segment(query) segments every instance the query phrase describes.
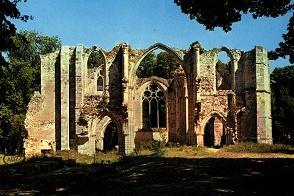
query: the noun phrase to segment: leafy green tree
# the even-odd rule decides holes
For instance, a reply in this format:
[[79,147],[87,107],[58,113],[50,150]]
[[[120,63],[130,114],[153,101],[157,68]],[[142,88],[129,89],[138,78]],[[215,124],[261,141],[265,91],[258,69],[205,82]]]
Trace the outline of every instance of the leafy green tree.
[[215,27],[221,27],[226,33],[232,29],[232,24],[241,20],[243,14],[251,14],[254,19],[261,17],[272,17],[274,18],[285,15],[287,13],[291,13],[293,14],[289,21],[288,28],[287,27],[288,32],[282,35],[283,39],[284,39],[275,50],[269,53],[270,58],[274,60],[280,57],[284,58],[288,56],[291,63],[294,63],[294,49],[293,45],[294,39],[294,18],[293,7],[294,9],[293,1],[289,0],[253,0],[251,1],[245,0],[181,0],[173,0],[177,5],[181,7],[182,12],[189,15],[191,20],[195,20],[199,23],[204,25],[207,30],[214,30]]
[[89,57],[87,64],[88,64],[88,68],[91,68],[89,69],[96,67],[98,67],[104,64],[105,64],[104,56],[103,55],[101,51],[100,50],[96,50],[92,52]]
[[32,19],[32,17],[27,15],[22,15],[19,11],[17,7],[17,3],[18,3],[22,0],[1,0],[0,3],[0,65],[7,64],[7,63],[2,53],[3,52],[13,51],[17,51],[17,47],[13,41],[13,37],[17,34],[15,25],[11,22],[11,18],[12,19],[20,20],[25,22],[29,19]]
[[180,63],[177,58],[173,55],[167,52],[160,52],[157,56],[157,65],[155,68],[155,74],[160,77],[167,78],[165,79],[173,78],[175,73],[175,70],[179,67]]
[[271,77],[272,102],[272,110],[273,126],[273,130],[274,142],[279,142],[289,144],[294,144],[294,125],[293,121],[294,117],[294,85],[293,87],[294,81],[294,65],[292,65],[282,68],[277,68],[272,72]]
[[179,67],[180,63],[176,57],[168,52],[162,51],[163,52],[159,52],[157,55],[154,53],[150,53],[143,59],[138,68],[137,72],[137,76],[140,78],[148,78],[146,77],[156,76],[164,78],[169,79],[174,77],[175,70]]
[[139,66],[137,72],[137,76],[140,78],[145,78],[153,76],[153,70],[156,65],[156,57],[155,53],[149,53],[142,61]]
[[55,51],[55,50],[60,48],[60,40],[56,37],[45,36],[35,32],[21,31],[12,38],[14,44],[18,49],[18,51],[13,50],[8,52],[8,64],[0,66],[0,89],[1,93],[0,98],[0,151],[4,152],[13,153],[17,151],[21,151],[23,146],[23,140],[27,135],[24,125],[25,115],[27,110],[27,106],[33,92],[40,89],[40,60],[39,55]]

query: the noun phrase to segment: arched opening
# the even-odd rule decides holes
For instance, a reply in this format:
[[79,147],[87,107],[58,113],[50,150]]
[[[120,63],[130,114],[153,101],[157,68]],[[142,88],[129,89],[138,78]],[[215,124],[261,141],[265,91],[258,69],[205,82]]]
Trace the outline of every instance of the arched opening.
[[101,67],[102,69],[102,67],[105,63],[105,59],[103,54],[100,50],[94,49],[96,50],[92,51],[88,59],[87,66],[88,69],[91,69]]
[[224,129],[224,125],[222,119],[221,119],[217,116],[212,116],[207,122],[204,129],[204,146],[211,147],[217,147],[226,144],[226,141]]
[[114,122],[110,122],[106,128],[104,133],[103,144],[103,150],[105,151],[109,151],[114,149],[118,149],[118,129]]
[[218,58],[216,64],[216,89],[219,90],[229,90],[231,87],[231,72],[230,74],[231,66],[231,59],[225,51],[221,51],[220,53],[219,51]]
[[106,70],[106,66],[105,68],[106,62],[105,58],[101,50],[95,49],[91,52],[91,53],[88,59],[87,64],[87,85],[88,93],[91,95],[100,95],[104,90],[105,86]]
[[206,123],[204,133],[204,146],[209,147],[213,147],[214,145],[214,118],[212,118]]
[[156,128],[162,128],[166,127],[166,100],[163,92],[157,83],[151,82],[146,88],[142,97],[142,108],[143,128],[149,130],[147,129]]
[[99,75],[97,79],[97,91],[103,91],[104,84],[103,79],[103,77]]
[[156,49],[146,55],[139,65],[136,74],[139,78],[146,78],[150,77],[155,76],[167,79],[172,79],[175,75],[175,71],[179,66],[181,63],[178,58],[173,54],[170,52],[160,49]]

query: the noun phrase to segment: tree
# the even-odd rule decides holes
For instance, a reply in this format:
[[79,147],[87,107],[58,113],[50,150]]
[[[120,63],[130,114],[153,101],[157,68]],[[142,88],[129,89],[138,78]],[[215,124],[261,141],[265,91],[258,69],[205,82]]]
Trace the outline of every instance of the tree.
[[157,55],[154,53],[150,53],[143,59],[138,68],[137,72],[137,76],[140,78],[148,78],[146,77],[156,76],[164,78],[169,79],[174,77],[175,70],[179,67],[180,63],[176,57],[168,52],[162,51],[163,52],[159,52]]
[[150,77],[154,75],[153,70],[156,65],[156,56],[153,52],[146,55],[146,56],[142,61],[139,66],[137,72],[137,76],[140,78],[145,78]]
[[55,51],[55,50],[60,48],[60,40],[56,37],[45,36],[35,32],[21,31],[10,39],[14,42],[13,43],[18,49],[17,51],[13,50],[8,52],[8,64],[2,64],[0,67],[0,89],[1,93],[0,98],[0,151],[4,152],[13,153],[17,151],[21,151],[23,146],[23,140],[27,135],[26,130],[24,126],[24,122],[27,109],[27,106],[34,91],[40,90],[40,60],[39,55]]
[[157,73],[157,76],[162,77],[168,79],[173,78],[175,74],[175,70],[179,67],[180,63],[177,58],[173,55],[167,52],[160,52],[157,56],[157,65],[159,66],[156,66],[154,72]]
[[[253,0],[251,1],[245,0],[181,0],[173,0],[177,5],[181,7],[182,12],[189,15],[191,20],[195,20],[199,23],[204,25],[207,30],[214,30],[215,27],[221,27],[226,33],[232,29],[232,24],[241,20],[242,14],[246,14],[250,13],[254,19],[261,17],[271,17],[275,18],[284,15],[289,12],[289,13],[293,12],[294,5],[291,2],[291,0]],[[274,51],[269,52],[269,57],[274,60],[280,57],[284,58],[288,56],[291,63],[294,63],[294,48],[293,44],[294,40],[294,13],[289,21],[287,34],[283,34],[282,36],[284,40],[279,45]]]
[[272,72],[271,77],[272,102],[272,109],[273,131],[274,141],[289,144],[294,144],[294,126],[293,122],[294,116],[294,85],[293,87],[294,79],[294,65],[292,65],[282,68],[277,68]]
[[27,15],[22,15],[19,11],[17,7],[17,3],[18,3],[22,0],[1,0],[0,3],[0,65],[7,64],[7,63],[4,58],[2,52],[15,51],[17,51],[17,47],[14,43],[12,39],[16,34],[16,29],[15,25],[8,19],[14,19],[21,20],[25,22],[29,19],[32,19],[32,17]]

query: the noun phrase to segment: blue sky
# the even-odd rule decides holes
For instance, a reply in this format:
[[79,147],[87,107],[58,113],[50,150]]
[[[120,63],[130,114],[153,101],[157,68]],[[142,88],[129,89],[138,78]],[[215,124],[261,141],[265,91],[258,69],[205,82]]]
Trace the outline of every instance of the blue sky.
[[[98,45],[106,50],[110,50],[118,43],[126,42],[134,48],[147,48],[155,43],[160,42],[169,46],[186,49],[192,42],[199,41],[205,49],[209,49],[217,47],[226,46],[230,48],[237,48],[241,50],[248,50],[253,49],[255,45],[260,45],[264,47],[268,50],[274,49],[282,39],[281,34],[285,33],[290,16],[288,15],[274,19],[270,18],[262,18],[254,21],[250,16],[243,16],[242,21],[233,25],[233,31],[226,33],[219,28],[214,31],[206,31],[204,26],[190,20],[188,15],[183,14],[178,6],[171,0],[64,0],[29,0],[19,4],[19,8],[22,13],[32,15],[34,19],[26,23],[17,21],[15,26],[19,29],[30,30],[35,30],[46,35],[54,35],[59,36],[63,45],[72,45],[82,44],[87,47]],[[280,59],[276,61],[270,61],[271,69],[277,66],[285,66],[289,64],[288,59]]]

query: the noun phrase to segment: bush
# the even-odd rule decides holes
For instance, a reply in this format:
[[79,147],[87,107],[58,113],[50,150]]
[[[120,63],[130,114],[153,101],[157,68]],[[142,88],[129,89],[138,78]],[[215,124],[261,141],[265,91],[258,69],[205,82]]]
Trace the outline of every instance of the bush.
[[163,156],[164,152],[164,148],[165,144],[161,141],[154,140],[150,145],[150,150],[154,153],[152,154],[159,157]]
[[225,151],[232,152],[242,152],[261,153],[282,153],[293,154],[294,152],[294,148],[288,145],[280,144],[271,145],[267,144],[261,144],[250,142],[244,142],[238,144],[226,146],[224,148]]

